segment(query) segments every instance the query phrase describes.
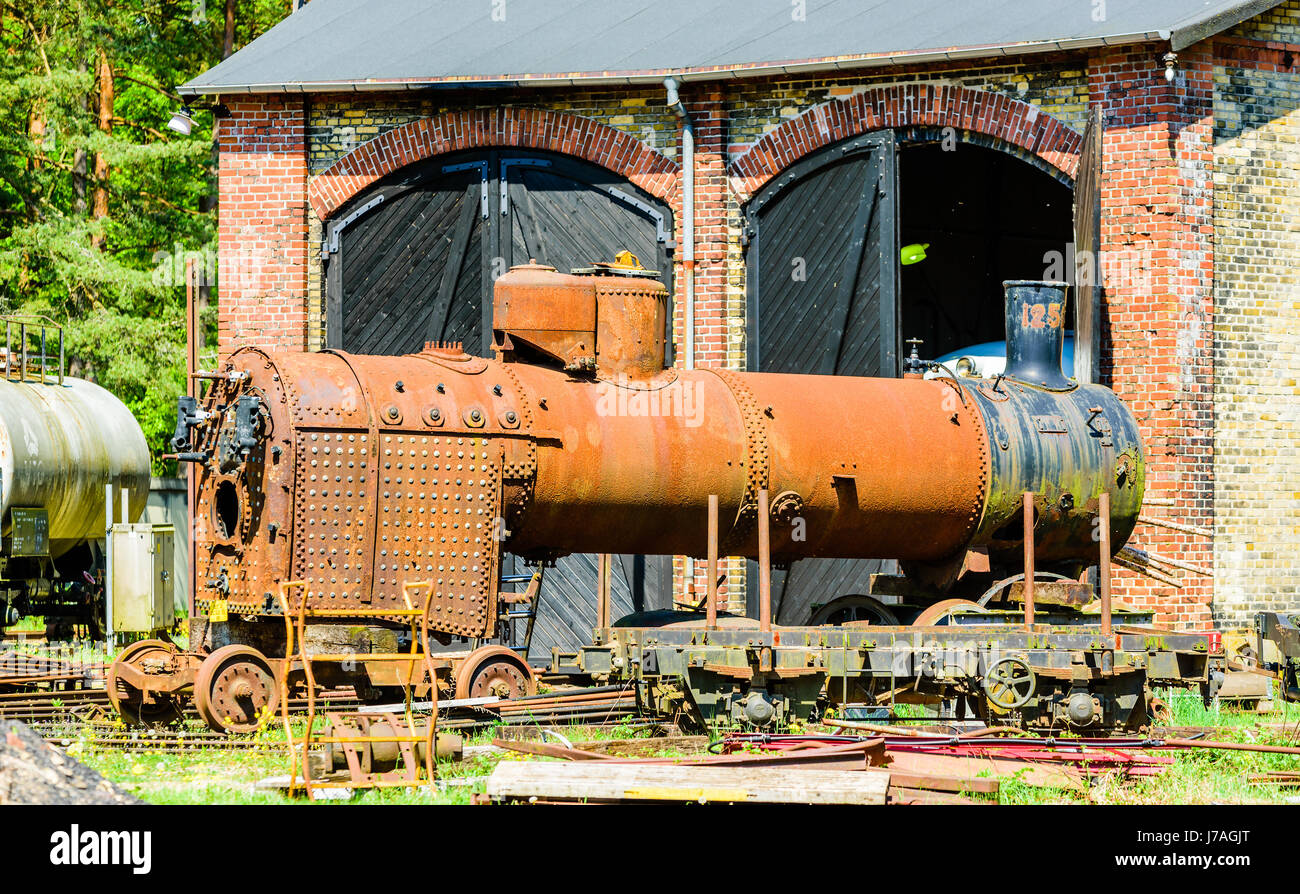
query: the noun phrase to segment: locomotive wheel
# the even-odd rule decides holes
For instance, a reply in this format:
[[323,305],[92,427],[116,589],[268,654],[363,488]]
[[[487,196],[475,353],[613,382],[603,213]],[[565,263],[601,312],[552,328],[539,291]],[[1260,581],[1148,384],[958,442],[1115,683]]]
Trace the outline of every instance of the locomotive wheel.
[[1007,656],[1002,658],[989,667],[983,682],[983,687],[990,704],[996,709],[1003,712],[1015,710],[1026,705],[1036,692],[1036,677],[1030,665],[1023,659],[1013,656]]
[[950,623],[951,616],[959,611],[971,611],[978,614],[988,613],[978,604],[969,600],[957,598],[953,598],[934,603],[922,611],[912,623],[912,626],[942,626]]
[[870,596],[859,594],[850,594],[837,597],[817,609],[808,623],[813,626],[838,625],[853,621],[866,621],[871,624],[887,626],[895,626],[899,624],[898,618],[885,604]]
[[206,657],[197,672],[194,686],[196,709],[211,730],[226,733],[248,733],[257,730],[276,714],[280,701],[280,687],[274,671],[261,653],[248,646],[233,644],[218,649]]
[[457,669],[455,693],[457,699],[495,696],[505,699],[512,699],[536,693],[536,681],[530,668],[513,650],[500,646],[485,646],[472,652]]
[[178,651],[175,645],[161,640],[150,639],[137,642],[124,649],[110,666],[106,675],[106,691],[111,704],[128,726],[162,727],[172,723],[182,718],[185,705],[184,698],[175,694],[159,694],[153,700],[146,702],[144,693],[120,677],[117,672],[120,666],[128,664],[142,670],[148,662],[171,661]]

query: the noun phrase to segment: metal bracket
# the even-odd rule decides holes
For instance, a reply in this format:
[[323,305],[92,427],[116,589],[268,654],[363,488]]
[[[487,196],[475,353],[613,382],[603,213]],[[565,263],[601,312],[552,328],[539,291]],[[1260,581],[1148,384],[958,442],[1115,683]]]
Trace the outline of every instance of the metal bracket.
[[666,229],[665,215],[660,212],[647,203],[634,196],[614,187],[606,187],[606,191],[614,198],[640,211],[652,219],[656,225],[656,235],[659,242],[667,242],[672,234]]
[[524,158],[509,158],[500,160],[500,212],[502,216],[507,216],[509,212],[509,198],[508,191],[509,169],[513,167],[550,167],[553,163],[547,159]]
[[480,177],[480,210],[482,219],[487,220],[489,216],[489,191],[488,187],[489,177],[489,165],[487,161],[476,161],[447,165],[442,168],[443,173],[451,173],[464,170],[478,170]]
[[321,260],[327,260],[330,254],[337,252],[339,247],[339,235],[343,230],[357,219],[384,201],[385,197],[381,194],[377,196],[340,220],[329,224],[327,237],[322,243]]

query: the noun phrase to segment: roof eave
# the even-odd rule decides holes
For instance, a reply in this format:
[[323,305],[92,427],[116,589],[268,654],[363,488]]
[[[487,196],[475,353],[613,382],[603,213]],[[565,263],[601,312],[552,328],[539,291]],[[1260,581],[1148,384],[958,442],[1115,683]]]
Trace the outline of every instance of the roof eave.
[[737,66],[650,70],[630,72],[584,72],[576,73],[424,79],[383,80],[353,80],[252,84],[185,84],[178,89],[182,97],[191,98],[216,95],[371,92],[434,89],[497,89],[502,88],[658,84],[669,75],[684,81],[702,81],[753,78],[786,74],[800,74],[1003,57],[1041,53],[1081,50],[1109,46],[1171,40],[1171,31],[1161,30],[1087,38],[922,50],[917,51],[750,64]]

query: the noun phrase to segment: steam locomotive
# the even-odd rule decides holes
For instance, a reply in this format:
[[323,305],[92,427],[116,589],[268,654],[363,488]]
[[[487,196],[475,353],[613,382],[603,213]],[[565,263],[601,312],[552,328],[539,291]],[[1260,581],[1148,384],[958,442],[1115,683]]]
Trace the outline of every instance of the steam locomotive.
[[[301,683],[301,665],[291,660],[284,615],[301,612],[317,618],[304,632],[318,651],[356,650],[356,666],[326,678],[377,691],[404,681],[365,654],[392,651],[415,585],[428,584],[428,628],[446,641],[491,639],[502,617],[501,562],[504,551],[543,563],[572,552],[705,556],[709,497],[719,499],[721,555],[757,557],[760,527],[769,531],[773,563],[808,558],[894,558],[933,602],[1018,571],[1024,553],[1023,494],[1033,493],[1033,540],[1039,569],[1073,577],[1097,559],[1098,499],[1109,493],[1110,544],[1118,551],[1133,530],[1142,499],[1145,465],[1136,420],[1111,390],[1066,379],[1059,369],[1066,287],[1058,283],[1007,283],[1008,367],[997,379],[924,378],[926,364],[913,354],[899,379],[880,379],[665,368],[666,288],[643,270],[602,266],[570,274],[530,263],[501,276],[494,291],[494,360],[468,355],[457,345],[429,344],[418,354],[398,357],[240,349],[228,358],[202,401],[182,398],[174,444],[197,471],[196,576],[190,650],[151,640],[123,652],[110,675],[110,694],[125,716],[148,723],[177,717],[190,695],[215,729],[250,729],[277,704],[283,674]],[[513,696],[532,689],[532,671],[514,652],[489,645],[447,664],[459,692],[488,677]]]

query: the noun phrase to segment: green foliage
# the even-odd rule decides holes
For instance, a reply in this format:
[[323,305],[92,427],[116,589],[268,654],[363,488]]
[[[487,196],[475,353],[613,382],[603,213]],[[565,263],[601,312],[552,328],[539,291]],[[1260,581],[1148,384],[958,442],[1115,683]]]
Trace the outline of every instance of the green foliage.
[[[216,163],[210,110],[196,109],[193,134],[182,137],[165,126],[182,102],[175,89],[222,59],[228,15],[235,49],[253,40],[291,10],[286,0],[0,0],[0,313],[43,314],[66,327],[69,372],[97,381],[125,402],[142,424],[159,472],[174,418],[175,399],[184,387],[184,299],[182,256],[215,257]],[[205,309],[203,355],[215,348],[215,312]],[[205,306],[216,276],[210,262],[198,300]],[[102,62],[111,74],[111,106],[103,98]],[[101,128],[101,107],[111,124]]]

